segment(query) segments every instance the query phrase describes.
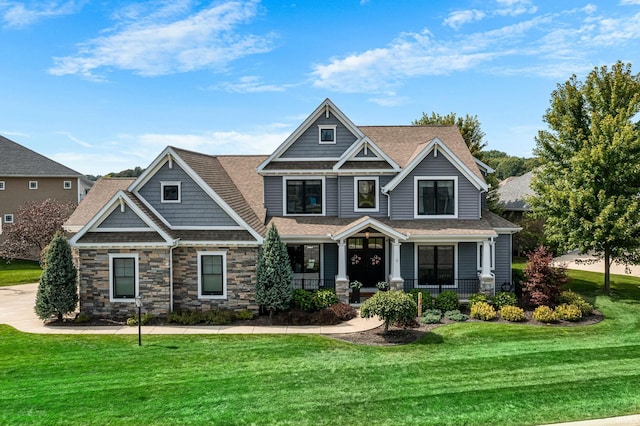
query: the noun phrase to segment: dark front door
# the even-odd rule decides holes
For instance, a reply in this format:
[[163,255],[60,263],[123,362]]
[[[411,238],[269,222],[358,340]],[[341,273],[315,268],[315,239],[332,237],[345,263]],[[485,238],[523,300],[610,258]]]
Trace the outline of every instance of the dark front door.
[[347,239],[347,271],[350,281],[360,281],[364,287],[375,287],[379,281],[385,281],[384,237],[372,237],[368,238],[360,237],[356,237]]

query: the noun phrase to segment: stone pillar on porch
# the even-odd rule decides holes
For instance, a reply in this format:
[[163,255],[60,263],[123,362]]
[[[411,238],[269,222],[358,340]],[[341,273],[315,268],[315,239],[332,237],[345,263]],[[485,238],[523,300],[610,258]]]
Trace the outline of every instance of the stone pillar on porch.
[[349,303],[349,280],[346,274],[346,241],[341,239],[338,243],[338,273],[335,279],[335,290],[337,295],[340,302],[345,303]]
[[481,271],[479,275],[479,292],[489,297],[494,296],[495,294],[495,275],[491,271],[491,247],[493,244],[493,239],[490,240],[482,241],[482,258]]
[[391,266],[389,288],[393,290],[403,290],[404,286],[404,280],[401,276],[400,267],[400,246],[401,244],[397,239],[392,242],[392,253]]

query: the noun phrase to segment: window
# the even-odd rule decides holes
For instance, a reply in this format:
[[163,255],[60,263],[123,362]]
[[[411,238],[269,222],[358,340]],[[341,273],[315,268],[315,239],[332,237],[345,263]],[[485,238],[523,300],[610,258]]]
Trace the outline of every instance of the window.
[[14,222],[14,218],[13,214],[5,214],[3,219],[4,223],[9,224],[15,223]]
[[415,177],[415,181],[416,197],[415,216],[446,217],[455,217],[457,213],[456,203],[457,183],[457,177],[431,179]]
[[133,302],[138,292],[138,254],[109,254],[110,262],[110,297],[111,301],[128,301]]
[[293,273],[319,273],[320,269],[320,246],[316,243],[311,245],[287,245],[287,250]]
[[0,190],[5,190],[5,183],[4,181],[0,181]]
[[372,178],[354,178],[355,188],[355,197],[354,201],[355,211],[378,211],[378,180],[377,176]]
[[29,181],[29,189],[34,190],[38,189],[38,181]]
[[161,196],[162,194],[161,203],[181,203],[181,182],[161,182]]
[[72,188],[72,182],[70,181],[64,181],[63,183],[63,187],[66,191],[67,190]]
[[319,126],[319,144],[336,144],[336,126],[334,125],[328,126]]
[[200,298],[219,299],[226,299],[227,288],[226,283],[226,252],[198,252],[198,294]]
[[289,179],[285,179],[286,195],[286,214],[293,215],[303,214],[316,215],[321,215],[324,213],[323,206],[323,179],[311,179],[307,180]]
[[450,245],[441,246],[429,245],[418,246],[417,273],[419,286],[433,286],[437,285],[450,286],[454,285],[454,256],[455,247]]

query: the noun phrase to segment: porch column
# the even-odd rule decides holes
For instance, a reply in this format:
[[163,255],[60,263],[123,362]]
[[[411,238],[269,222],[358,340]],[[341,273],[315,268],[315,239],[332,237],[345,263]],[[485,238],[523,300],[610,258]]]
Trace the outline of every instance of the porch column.
[[396,238],[392,243],[392,257],[391,261],[390,282],[390,289],[399,290],[403,290],[404,279],[401,277],[400,264],[400,248],[401,244]]
[[482,258],[481,271],[479,275],[480,285],[480,292],[488,296],[493,296],[495,293],[495,276],[491,272],[491,248],[494,243],[492,238],[489,240],[482,241]]
[[345,303],[349,303],[349,280],[346,274],[346,257],[347,259],[346,241],[343,239],[338,242],[338,271],[337,275],[335,279],[335,290],[340,302]]

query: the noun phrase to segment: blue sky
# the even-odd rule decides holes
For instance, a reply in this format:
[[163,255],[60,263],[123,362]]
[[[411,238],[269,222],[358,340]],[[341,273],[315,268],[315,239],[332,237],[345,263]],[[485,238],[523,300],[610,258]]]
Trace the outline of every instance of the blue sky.
[[0,68],[0,134],[86,174],[103,174],[137,166],[146,167],[165,146],[172,145],[212,154],[270,154],[327,96],[358,125],[406,125],[426,112],[478,115],[489,148],[520,156],[531,156],[536,131],[544,128],[541,118],[548,106],[551,92],[574,73],[582,78],[596,66],[611,65],[618,60],[634,63],[634,72],[640,72],[640,0],[577,1],[491,0],[430,1],[424,0],[222,1],[25,1],[0,0],[0,48],[4,62]]

